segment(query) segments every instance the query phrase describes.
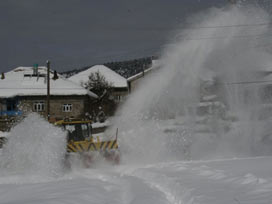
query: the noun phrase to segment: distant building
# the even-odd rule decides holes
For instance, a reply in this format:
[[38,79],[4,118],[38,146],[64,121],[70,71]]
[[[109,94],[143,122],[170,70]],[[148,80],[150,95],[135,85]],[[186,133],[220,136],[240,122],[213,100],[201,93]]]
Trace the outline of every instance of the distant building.
[[141,70],[143,71],[136,74],[127,78],[127,80],[129,92],[133,92],[139,85],[142,81],[144,77],[150,73],[151,73],[151,71],[160,67],[160,64],[158,60],[152,60],[151,66],[149,68]]
[[152,57],[148,57],[135,59],[130,60],[113,62],[105,63],[104,65],[112,70],[116,72],[122,76],[126,78],[128,78],[135,75],[152,66],[152,61],[158,58],[154,57],[153,55]]
[[72,76],[68,79],[78,84],[79,85],[83,85],[83,84],[88,82],[90,74],[98,72],[103,76],[104,76],[106,81],[111,85],[113,92],[112,90],[112,95],[116,103],[122,102],[124,98],[128,93],[128,87],[127,80],[123,77],[117,73],[107,67],[103,65],[96,65],[88,69]]
[[[106,81],[110,84],[111,88],[111,94],[112,100],[106,100],[108,101],[102,100],[102,101],[98,99],[93,105],[96,107],[93,114],[95,115],[99,113],[101,106],[103,111],[104,111],[106,115],[113,115],[115,111],[118,104],[122,102],[127,95],[128,93],[128,87],[127,80],[123,77],[117,73],[107,67],[103,65],[95,65],[86,70],[74,75],[69,78],[68,79],[81,86],[84,87],[84,84],[88,82],[89,80],[89,76],[98,72],[101,76],[105,77],[105,81]],[[100,97],[102,96],[97,96]]]
[[[15,117],[29,111],[37,112],[45,116],[47,111],[47,71],[46,67],[39,67],[36,69],[32,67],[19,67],[3,75],[5,76],[0,78],[0,118],[8,118]],[[87,106],[90,100],[98,97],[95,94],[68,80],[61,76],[55,76],[58,74],[50,72],[50,117],[54,119],[62,119],[68,117],[81,117],[85,114]]]

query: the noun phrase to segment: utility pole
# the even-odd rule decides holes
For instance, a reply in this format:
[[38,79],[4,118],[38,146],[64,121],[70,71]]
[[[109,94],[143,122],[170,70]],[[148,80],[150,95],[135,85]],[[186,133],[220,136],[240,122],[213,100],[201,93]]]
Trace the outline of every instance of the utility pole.
[[47,65],[47,118],[49,122],[50,119],[50,62],[48,59],[46,63]]

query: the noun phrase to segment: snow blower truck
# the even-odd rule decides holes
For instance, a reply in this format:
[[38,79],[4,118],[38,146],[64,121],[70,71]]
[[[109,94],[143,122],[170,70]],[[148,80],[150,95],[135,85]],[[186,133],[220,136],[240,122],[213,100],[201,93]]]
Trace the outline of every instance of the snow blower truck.
[[94,137],[92,134],[92,120],[62,120],[55,122],[55,126],[61,126],[67,133],[67,148],[66,161],[69,161],[68,166],[73,158],[78,158],[82,161],[84,166],[88,167],[92,165],[92,163],[98,160],[102,159],[109,162],[113,164],[119,164],[120,159],[120,155],[117,140],[118,130],[117,128],[115,139],[111,140],[100,140],[99,136]]

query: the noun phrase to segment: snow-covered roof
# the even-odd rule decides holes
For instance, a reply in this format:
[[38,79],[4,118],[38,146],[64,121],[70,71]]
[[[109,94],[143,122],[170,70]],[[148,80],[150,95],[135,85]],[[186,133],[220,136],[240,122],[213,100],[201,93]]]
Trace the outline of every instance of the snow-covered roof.
[[[5,73],[5,78],[0,80],[0,97],[5,98],[17,96],[47,95],[47,76],[46,78],[47,71],[47,67],[38,67],[38,75],[34,76],[33,73],[33,67],[19,67],[9,72]],[[66,79],[60,75],[57,76],[60,77],[56,80],[53,80],[53,73],[50,73],[50,95],[88,95],[97,99],[97,95],[87,90],[67,79]]]
[[88,81],[89,80],[89,76],[91,73],[95,73],[98,72],[103,76],[105,77],[105,80],[112,84],[113,87],[118,88],[126,88],[128,87],[126,79],[117,73],[107,67],[103,65],[96,65],[92,67],[91,67],[88,69],[70,77],[69,80],[70,80],[78,84],[84,83]]

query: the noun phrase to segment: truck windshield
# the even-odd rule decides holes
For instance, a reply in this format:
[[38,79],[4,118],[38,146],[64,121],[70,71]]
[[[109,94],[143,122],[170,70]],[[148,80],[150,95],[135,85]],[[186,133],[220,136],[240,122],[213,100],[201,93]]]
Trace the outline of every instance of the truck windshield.
[[90,129],[89,124],[85,123],[83,124],[69,124],[64,126],[68,133],[68,141],[72,140],[76,141],[80,141],[84,140],[89,137],[91,136],[91,131],[90,133],[91,127]]

